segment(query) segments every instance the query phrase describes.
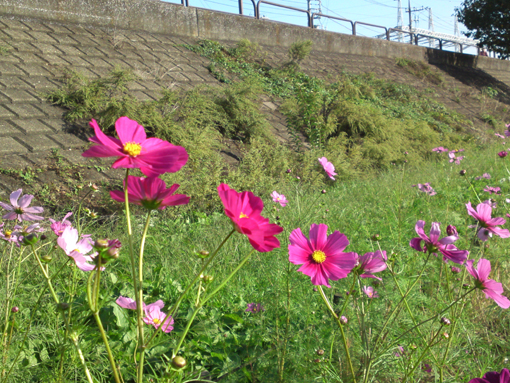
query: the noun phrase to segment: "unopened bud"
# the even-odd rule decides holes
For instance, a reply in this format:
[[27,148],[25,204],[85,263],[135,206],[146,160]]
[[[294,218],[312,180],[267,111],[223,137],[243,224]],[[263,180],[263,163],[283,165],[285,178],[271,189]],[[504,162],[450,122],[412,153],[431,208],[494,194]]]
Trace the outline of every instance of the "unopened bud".
[[346,316],[342,316],[339,318],[340,322],[340,323],[344,324],[344,325],[348,323],[348,320]]
[[89,184],[89,188],[94,191],[98,191],[99,189],[99,188],[95,183],[93,184]]
[[11,313],[17,313],[19,311],[19,307],[15,306],[11,308]]
[[447,326],[449,326],[451,323],[449,319],[445,317],[442,317],[440,320],[441,324]]
[[184,368],[187,364],[187,362],[183,357],[179,356],[175,356],[172,361],[172,366],[177,369],[181,369]]
[[204,250],[200,251],[197,254],[198,257],[204,259],[208,257],[209,257],[210,253],[208,251]]
[[448,339],[449,338],[449,334],[446,332],[445,332],[441,335],[446,339]]
[[468,284],[463,284],[462,288],[465,289],[469,289],[470,287],[470,285]]
[[462,169],[459,173],[461,176],[465,176],[467,172],[464,168],[463,171]]
[[62,302],[58,304],[57,305],[57,310],[62,311],[67,311],[69,308],[70,307],[68,303]]
[[204,283],[211,283],[214,279],[215,278],[211,275],[207,275],[203,276],[203,279]]
[[104,249],[108,248],[108,240],[104,239],[100,239],[95,241],[93,246],[97,249]]
[[325,351],[323,349],[319,349],[316,351],[317,355],[321,356],[324,355]]
[[119,248],[114,247],[110,247],[106,252],[106,256],[113,260],[118,258],[119,256],[119,252],[120,252]]
[[326,190],[324,188],[321,192],[322,194],[326,194]]
[[52,260],[52,256],[49,254],[45,255],[41,257],[41,262],[44,263],[50,263]]
[[314,363],[319,363],[322,361],[318,358],[316,359],[314,359]]
[[23,237],[23,239],[22,243],[27,246],[30,245],[34,245],[38,242],[38,238],[36,234],[32,233],[29,234]]
[[291,169],[287,169],[286,172],[286,173],[290,173],[293,171]]
[[371,236],[371,240],[374,241],[380,241],[382,237],[381,236],[380,234],[375,234]]
[[453,225],[448,225],[446,229],[447,235],[449,236],[454,235],[458,235],[458,233],[456,227]]
[[41,239],[43,241],[47,239],[47,236],[44,234],[43,233],[40,237],[40,241]]

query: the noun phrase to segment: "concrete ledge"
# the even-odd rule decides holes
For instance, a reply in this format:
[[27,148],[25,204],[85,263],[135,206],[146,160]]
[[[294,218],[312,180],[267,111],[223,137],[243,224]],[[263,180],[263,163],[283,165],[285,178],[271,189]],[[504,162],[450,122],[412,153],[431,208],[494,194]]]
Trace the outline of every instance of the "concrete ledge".
[[352,54],[369,57],[382,57],[389,58],[404,57],[409,59],[426,61],[432,64],[444,64],[477,68],[484,70],[510,71],[510,61],[442,51],[395,42],[370,38],[347,35],[265,20],[257,20],[250,17],[213,11],[191,7],[184,7],[178,4],[165,3],[158,0],[2,0],[0,7],[0,15],[11,15],[17,18],[38,19],[60,22],[95,25],[111,28],[138,30],[154,33],[218,40],[236,41],[245,38],[263,45],[288,47],[296,41],[310,39],[313,43],[313,49],[319,51]]

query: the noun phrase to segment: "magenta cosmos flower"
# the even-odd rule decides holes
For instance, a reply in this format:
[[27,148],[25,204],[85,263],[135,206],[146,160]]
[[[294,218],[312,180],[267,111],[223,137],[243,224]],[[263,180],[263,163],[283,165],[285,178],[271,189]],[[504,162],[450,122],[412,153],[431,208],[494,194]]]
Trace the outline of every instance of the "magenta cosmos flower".
[[475,177],[475,180],[487,179],[491,179],[491,175],[489,173],[485,173],[481,176]]
[[[455,162],[456,165],[460,164],[460,161],[464,159],[464,156],[462,156],[456,157],[455,154],[459,151],[454,150],[451,150],[448,155],[450,159],[449,161],[450,163]],[[463,151],[462,148],[460,151]]]
[[369,286],[364,286],[362,289],[363,293],[365,293],[366,294],[368,298],[378,298],[379,296],[377,292],[378,291],[375,291],[373,287]]
[[83,236],[79,240],[78,230],[68,225],[64,230],[61,236],[57,239],[57,243],[69,257],[73,258],[78,268],[84,271],[90,271],[95,269],[95,264],[88,263],[93,261],[92,255],[86,255],[93,249],[91,237],[87,236]]
[[11,205],[7,204],[3,202],[0,202],[0,206],[9,211],[9,213],[5,214],[2,218],[9,220],[16,220],[16,219],[20,222],[25,221],[29,221],[42,220],[45,218],[37,215],[43,212],[43,207],[28,207],[30,203],[34,196],[28,194],[21,196],[22,192],[22,189],[18,189],[10,194],[10,201]]
[[433,196],[437,194],[437,193],[430,185],[430,183],[426,183],[424,184],[411,185],[413,187],[417,186],[419,190],[429,195],[429,196]]
[[468,271],[475,279],[475,286],[483,291],[487,298],[493,299],[498,305],[504,309],[510,308],[510,300],[502,295],[503,291],[502,284],[493,280],[488,279],[491,269],[490,261],[482,258],[478,261],[476,270],[473,266],[474,260],[468,260],[466,263],[466,267]]
[[[415,229],[419,237],[411,239],[410,243],[409,243],[412,248],[418,251],[433,253],[437,256],[438,251],[442,254],[445,261],[448,260],[461,265],[466,259],[470,251],[464,250],[459,250],[452,244],[458,239],[458,235],[452,235],[439,239],[441,233],[440,228],[440,223],[436,222],[431,223],[430,237],[427,236],[424,231],[425,221],[420,220],[415,224]],[[422,240],[425,244],[422,248],[421,244]]]
[[245,312],[261,312],[265,311],[265,310],[261,303],[249,303]]
[[498,156],[501,158],[503,158],[507,156],[508,154],[508,152],[506,151],[502,151],[498,153]]
[[501,194],[500,191],[501,190],[500,187],[492,187],[488,186],[482,190],[491,194]]
[[116,121],[115,126],[119,139],[104,134],[99,127],[96,121],[92,120],[90,124],[94,129],[96,136],[89,139],[92,142],[96,144],[81,154],[85,157],[117,157],[117,160],[113,163],[112,168],[140,168],[141,172],[147,176],[156,176],[168,172],[172,173],[178,171],[184,166],[188,159],[188,155],[185,149],[158,138],[147,138],[144,128],[135,121],[125,117],[121,117]]
[[71,226],[72,226],[71,222],[66,218],[68,218],[74,213],[70,212],[69,212],[63,217],[62,221],[58,222],[51,218],[48,219],[51,223],[50,227],[53,232],[59,237],[61,236],[66,227]]
[[435,152],[440,153],[447,152],[448,150],[447,148],[441,147],[435,147],[437,148],[433,148],[432,151]]
[[382,279],[373,275],[375,273],[383,271],[387,268],[386,261],[387,257],[385,251],[376,250],[378,251],[366,253],[362,256],[358,257],[357,253],[356,255],[358,264],[358,271],[360,278],[374,278],[382,281]]
[[482,377],[484,378],[475,378],[469,381],[468,383],[510,383],[510,372],[507,368],[503,368],[500,373],[496,372],[488,372]]
[[263,209],[263,204],[262,200],[251,192],[238,192],[232,189],[227,184],[221,184],[218,188],[218,192],[224,207],[224,212],[232,221],[236,231],[247,236],[252,246],[259,252],[268,252],[280,246],[279,240],[274,236],[283,231],[283,228],[275,224],[270,224],[269,219],[265,218],[260,215]]
[[343,250],[350,244],[345,235],[337,231],[328,236],[327,233],[328,226],[324,224],[312,224],[310,230],[309,235],[310,239],[305,237],[300,228],[294,229],[290,235],[290,243],[288,247],[289,253],[289,261],[294,264],[299,265],[303,265],[297,270],[311,277],[311,282],[315,285],[323,285],[329,287],[328,279],[337,280],[346,277],[357,264],[356,254],[352,252],[344,253]]
[[[173,184],[168,190],[164,181],[156,177],[143,178],[143,177],[128,176],[128,199],[130,203],[144,206],[146,209],[151,210],[158,209],[163,210],[167,206],[172,206],[181,205],[189,203],[190,197],[182,194],[172,195],[181,185]],[[125,196],[124,191],[110,191],[111,197],[115,200],[121,202],[125,202]]]
[[324,170],[330,179],[335,180],[335,179],[333,176],[337,175],[337,173],[335,173],[335,169],[334,165],[330,162],[328,161],[326,157],[322,157],[318,159]]
[[273,200],[273,202],[277,202],[283,207],[285,207],[288,202],[285,196],[285,195],[277,193],[278,192],[274,191],[271,194],[271,196]]
[[500,228],[496,226],[502,225],[506,223],[506,219],[499,217],[491,218],[492,208],[489,204],[485,203],[478,204],[476,210],[472,208],[470,201],[466,206],[469,215],[475,218],[478,222],[480,228],[477,234],[478,238],[485,241],[494,234],[498,235],[502,238],[506,238],[510,237],[510,230]]

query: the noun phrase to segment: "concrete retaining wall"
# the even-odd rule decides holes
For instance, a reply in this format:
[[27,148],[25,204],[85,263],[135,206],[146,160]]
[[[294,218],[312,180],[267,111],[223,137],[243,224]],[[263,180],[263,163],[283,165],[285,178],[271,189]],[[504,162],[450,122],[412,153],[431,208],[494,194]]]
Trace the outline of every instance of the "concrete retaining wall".
[[272,46],[288,46],[297,40],[312,40],[314,50],[330,52],[390,58],[403,57],[410,59],[427,61],[432,64],[445,64],[470,67],[487,70],[510,71],[510,62],[496,59],[436,50],[412,45],[370,38],[346,35],[265,20],[257,20],[249,17],[166,3],[155,0],[1,0],[0,14],[11,15],[18,18],[43,19],[51,21],[92,25],[104,27],[139,30],[155,33],[220,40],[235,41],[245,38],[263,45]]

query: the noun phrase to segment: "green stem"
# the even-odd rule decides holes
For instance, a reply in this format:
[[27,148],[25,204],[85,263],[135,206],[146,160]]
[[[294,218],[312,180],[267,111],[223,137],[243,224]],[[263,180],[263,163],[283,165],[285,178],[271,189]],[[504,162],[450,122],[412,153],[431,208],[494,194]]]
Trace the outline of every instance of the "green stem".
[[406,382],[408,377],[412,375],[421,362],[424,357],[433,344],[435,345],[436,344],[440,342],[434,343],[434,340],[435,340],[443,328],[442,324],[440,328],[431,340],[427,345],[425,349],[420,356],[416,362],[414,366],[404,377],[404,379],[402,383]]
[[[147,236],[150,220],[152,210],[148,210],[147,217],[142,236],[141,241],[139,255],[139,260],[138,264],[139,268],[138,273],[138,292],[137,290],[138,297],[137,302],[143,302],[143,263],[144,247]],[[140,342],[141,346],[139,350],[140,356],[137,380],[138,383],[143,383],[143,368],[145,352],[146,347],[144,347],[144,328],[142,320],[143,314],[143,309],[142,304],[137,304],[137,323]]]
[[114,377],[116,383],[121,383],[117,369],[117,368],[112,352],[110,348],[109,343],[100,318],[99,315],[98,311],[93,311],[93,315],[99,328],[102,339],[107,351],[108,357],[112,370]]
[[32,251],[37,262],[43,274],[49,288],[52,296],[54,300],[58,305],[59,301],[59,300],[51,282],[51,279],[46,271],[46,270],[40,260],[36,252],[35,245],[31,244]]
[[334,310],[326,296],[322,288],[319,284],[318,288],[320,292],[321,296],[330,312],[337,323],[340,329],[347,358],[350,370],[353,378],[353,382],[356,383],[356,378],[350,355],[346,337],[344,332],[343,329],[343,325],[340,321],[340,319],[338,315],[334,312]]
[[93,379],[87,366],[86,363],[83,353],[79,345],[78,338],[77,336],[71,336],[71,339],[75,347],[79,357],[80,361],[85,372],[85,374],[89,383],[94,383]]
[[[233,229],[221,243],[212,255],[208,259],[202,267],[197,275],[187,287],[174,305],[169,311],[168,315],[173,316],[177,310],[185,296],[191,289],[194,284],[200,279],[200,277],[218,253],[219,251],[235,231],[235,229]],[[144,345],[146,348],[150,343],[160,331],[162,326],[159,326],[158,328]]]
[[251,255],[255,250],[252,250],[248,255],[243,258],[239,264],[229,275],[225,280],[203,299],[201,303],[196,307],[191,318],[190,318],[178,344],[174,350],[173,357],[177,354],[184,340],[199,309],[207,302],[220,290],[224,287],[243,265],[247,262]]

